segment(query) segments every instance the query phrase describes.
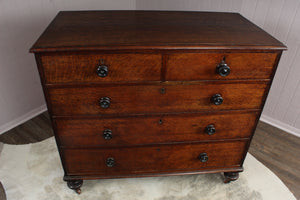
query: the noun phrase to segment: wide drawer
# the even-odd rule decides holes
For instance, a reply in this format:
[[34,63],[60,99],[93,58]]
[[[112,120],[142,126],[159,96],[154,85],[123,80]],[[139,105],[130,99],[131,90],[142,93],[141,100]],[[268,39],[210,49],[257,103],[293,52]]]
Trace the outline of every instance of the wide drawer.
[[[144,81],[159,81],[161,77],[161,68],[162,62],[161,55],[157,54],[75,54],[51,53],[40,56],[44,72],[45,80],[47,84],[62,83],[72,83],[115,82]],[[104,66],[107,66],[106,70]]]
[[116,175],[137,174],[161,172],[168,171],[185,170],[185,171],[217,168],[219,169],[232,167],[241,165],[241,161],[245,151],[247,140],[242,140],[242,141],[211,143],[189,144],[167,145],[121,148],[99,149],[62,149],[63,156],[67,175]]
[[[86,87],[48,88],[50,100],[53,115],[88,115],[127,114],[152,113],[179,112],[205,111],[235,109],[255,109],[260,108],[267,82],[241,82],[231,83],[227,82],[205,82],[198,84],[162,85],[130,85]],[[219,100],[221,95],[223,102],[220,106],[212,103],[212,99]],[[218,98],[216,94],[221,94]]]
[[77,147],[81,146],[90,147],[94,146],[135,145],[159,143],[165,143],[195,141],[204,141],[228,139],[241,138],[249,138],[253,131],[258,112],[241,112],[243,113],[230,112],[217,114],[183,114],[175,115],[135,117],[100,119],[55,119],[55,123],[57,127],[57,133],[61,145],[65,147]]
[[[166,64],[166,80],[205,80],[228,79],[267,79],[271,78],[272,70],[276,59],[277,53],[183,53],[181,54],[173,54],[169,55]],[[220,64],[225,57],[225,63],[229,66],[230,70],[229,75],[222,77],[224,76],[219,75],[216,69],[218,64]]]

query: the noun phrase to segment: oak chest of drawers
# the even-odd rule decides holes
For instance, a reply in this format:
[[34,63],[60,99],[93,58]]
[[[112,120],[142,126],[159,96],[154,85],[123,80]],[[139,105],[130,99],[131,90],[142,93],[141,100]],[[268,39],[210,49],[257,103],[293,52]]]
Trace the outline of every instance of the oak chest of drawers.
[[282,52],[287,47],[237,13],[191,12],[147,11],[75,11],[73,12],[60,12],[30,50],[35,55],[48,108],[51,117],[56,140],[65,174],[64,178],[70,188],[79,192],[83,179],[134,177],[225,172],[225,183],[237,179],[238,173],[243,170],[242,165],[264,104],[273,77]]

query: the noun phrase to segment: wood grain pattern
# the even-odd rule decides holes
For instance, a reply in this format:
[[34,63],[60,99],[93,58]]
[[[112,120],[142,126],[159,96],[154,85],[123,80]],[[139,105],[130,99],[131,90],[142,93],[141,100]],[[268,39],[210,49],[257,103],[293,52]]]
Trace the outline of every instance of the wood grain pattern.
[[[148,146],[129,148],[90,149],[63,149],[63,153],[65,156],[66,167],[68,174],[66,175],[104,175],[108,174],[112,175],[133,174],[154,173],[166,171],[170,172],[183,169],[187,172],[191,170],[210,168],[226,168],[239,166],[243,153],[246,144],[246,140],[241,141],[218,143],[187,144],[171,145]],[[107,167],[105,162],[108,157],[113,157],[116,162],[114,167]],[[208,161],[203,163],[198,158],[199,154],[204,152],[208,154]]]
[[[182,54],[178,53],[169,55],[167,62],[166,80],[170,81],[183,80],[211,80],[242,79],[270,79],[271,77],[273,66],[276,59],[277,53],[188,53]],[[216,71],[216,66],[221,63],[224,57],[226,64],[230,67],[231,71],[229,75],[225,77],[220,76]]]
[[[80,54],[72,53],[53,53],[41,56],[45,77],[46,84],[49,83],[82,83],[95,82],[99,83],[112,82],[143,81],[159,81],[160,79],[162,56],[157,54],[106,54],[84,53]],[[96,72],[97,66],[99,66],[101,58],[103,60],[104,64],[108,66],[108,73],[106,77],[99,77]]]
[[[233,109],[253,109],[260,108],[264,93],[267,83],[262,82],[258,83],[253,81],[248,83],[230,82],[225,83],[219,82],[204,82],[196,84],[162,85],[134,85],[128,86],[124,85],[112,86],[86,87],[54,88],[49,88],[50,99],[53,115],[59,116],[62,115],[96,115],[119,114],[157,113],[168,112],[178,112],[207,111]],[[224,100],[223,104],[216,106],[210,100],[213,95],[219,93],[221,94]],[[106,109],[100,108],[99,101],[101,97],[109,97],[111,101],[110,107]],[[160,93],[161,88],[165,88],[165,94]]]
[[[139,145],[159,143],[167,143],[197,141],[207,141],[242,138],[249,138],[255,126],[255,120],[257,116],[257,112],[224,112],[220,114],[187,114],[151,116],[103,119],[55,119],[59,139],[63,147],[84,147],[107,146],[107,147],[125,145]],[[216,133],[212,135],[208,135],[205,131],[206,126],[211,124],[213,124],[216,130]],[[110,129],[112,132],[112,139],[108,140],[104,140],[103,133],[104,129]]]
[[240,15],[236,13],[195,12],[155,11],[87,11],[78,11],[74,12],[70,11],[65,11],[59,13],[47,29],[33,46],[30,52],[57,51],[91,50],[124,49],[178,49],[201,48],[250,49],[287,49],[284,45]]
[[[119,11],[107,11],[101,12],[61,12],[55,19],[32,48],[30,52],[35,52],[47,101],[52,119],[56,138],[66,176],[64,180],[70,180],[88,178],[104,178],[152,175],[178,174],[208,172],[241,172],[243,161],[264,103],[282,51],[287,47],[239,15],[234,13],[169,12]],[[90,65],[97,65],[96,60],[103,56],[112,68],[111,75],[106,81],[98,81],[85,66]],[[225,55],[226,62],[232,67],[232,72],[228,77],[221,79],[216,75],[215,67]],[[203,130],[212,120],[218,128],[216,134],[211,136],[203,135]],[[113,139],[104,142],[100,135],[104,128],[113,130]],[[198,155],[204,152],[209,154],[209,162],[195,164]],[[216,94],[220,94],[223,99],[222,105],[214,105],[210,98]],[[114,157],[117,164],[113,167],[106,167],[105,160],[109,157]],[[98,104],[103,97],[107,103],[107,108]],[[154,71],[151,71],[151,59],[154,59]],[[132,68],[134,74],[128,74]],[[70,67],[71,73],[67,74]]]
[[[254,135],[249,151],[254,156],[271,170],[282,180],[298,199],[300,198],[300,191],[298,190],[300,182],[300,170],[298,167],[300,163],[298,158],[300,154],[300,138],[292,135],[279,129],[265,123],[259,122]],[[30,120],[6,133],[0,135],[0,142],[3,142],[7,144],[28,144],[34,142],[38,142],[53,136],[53,133],[49,117],[45,118],[49,114],[46,112]],[[194,171],[193,174],[200,173],[217,172],[213,170],[211,171],[205,170],[207,171]],[[177,175],[180,173],[175,173],[171,175]],[[44,123],[49,124],[44,127]],[[39,127],[43,127],[42,131]],[[22,134],[20,134],[20,130],[22,130]],[[76,176],[71,176],[76,179]],[[85,178],[92,178],[90,176]],[[234,171],[232,169],[228,171]],[[1,195],[1,189],[0,191],[0,197]],[[26,135],[26,137],[22,136]]]

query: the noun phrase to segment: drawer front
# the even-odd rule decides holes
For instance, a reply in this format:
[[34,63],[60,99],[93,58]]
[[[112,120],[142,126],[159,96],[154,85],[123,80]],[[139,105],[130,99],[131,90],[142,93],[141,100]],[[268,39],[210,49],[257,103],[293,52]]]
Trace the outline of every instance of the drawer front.
[[[267,83],[261,82],[259,84],[254,82],[242,83],[229,83],[223,84],[219,82],[211,83],[207,83],[188,85],[154,85],[116,86],[80,87],[60,88],[48,88],[50,96],[50,102],[52,106],[52,113],[55,115],[96,115],[119,114],[159,113],[172,112],[186,112],[214,110],[239,109],[255,109],[260,108],[264,93]],[[212,98],[217,103],[222,97],[223,103],[219,105],[212,104]],[[221,94],[220,98],[215,94]]]
[[[187,144],[151,146],[142,147],[99,149],[63,149],[62,152],[65,159],[65,167],[68,175],[86,175],[90,174],[97,175],[118,175],[151,173],[168,171],[185,170],[190,170],[219,168],[227,168],[240,165],[247,142],[247,140],[242,141],[215,143]],[[205,153],[207,156],[208,160],[206,161]],[[199,157],[201,153],[201,159]]]
[[[277,53],[232,53],[228,54],[220,53],[186,53],[184,54],[173,54],[169,55],[167,60],[166,75],[166,80],[205,80],[228,79],[267,79],[271,78],[272,69],[276,59]],[[222,77],[224,76],[219,75],[217,69],[217,65],[221,63],[225,56],[225,63],[229,66],[230,70],[229,75]]]
[[101,54],[103,55],[95,54],[83,54],[85,55],[77,54],[47,54],[41,56],[42,63],[46,82],[51,84],[56,83],[74,83],[103,82],[116,82],[139,81],[160,81],[161,67],[162,62],[161,55],[157,54]]
[[240,138],[249,138],[254,128],[257,115],[257,112],[245,113],[240,113],[230,114],[229,112],[224,114],[187,114],[147,117],[130,117],[122,118],[100,119],[54,119],[57,127],[57,133],[61,145],[66,147],[83,146],[88,147],[100,145],[104,146],[148,144],[161,143],[216,140]]

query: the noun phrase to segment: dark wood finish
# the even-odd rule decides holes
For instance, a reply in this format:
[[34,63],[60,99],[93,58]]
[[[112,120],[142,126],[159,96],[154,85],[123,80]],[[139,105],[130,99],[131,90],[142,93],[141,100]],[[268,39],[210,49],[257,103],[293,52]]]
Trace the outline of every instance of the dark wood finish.
[[[105,178],[139,176],[155,176],[171,174],[188,174],[218,172],[228,172],[227,175],[242,171],[243,162],[261,112],[282,51],[286,49],[284,45],[238,14],[232,13],[145,11],[123,11],[81,12],[60,12],[54,20],[30,50],[35,53],[48,107],[51,117],[57,143],[65,173],[65,180],[79,180],[89,178]],[[195,132],[197,117],[224,121],[231,120],[231,128],[222,130],[225,135],[218,136],[219,121],[209,127],[203,140],[191,137]],[[95,138],[95,131],[104,128],[106,144],[85,142]],[[235,117],[240,118],[236,121],[247,131],[233,131],[238,125],[233,126]],[[114,144],[109,142],[120,129],[122,137]],[[216,68],[221,61],[225,71],[221,79]],[[136,131],[143,131],[142,135],[130,130],[125,131],[126,127],[121,123],[133,126]],[[132,139],[124,140],[126,133],[132,134]],[[166,133],[172,137],[153,138]],[[181,128],[172,127],[168,122],[176,123]],[[174,116],[181,116],[181,121],[175,120]],[[195,164],[193,159],[197,159],[202,164]],[[73,130],[73,135],[69,135],[68,130]],[[230,113],[225,120],[224,113]],[[101,121],[101,125],[91,124]],[[97,68],[97,61],[102,65]],[[154,119],[158,124],[152,125]]]
[[[246,83],[228,82],[225,84],[221,82],[205,82],[198,84],[193,84],[189,85],[188,83],[176,85],[136,85],[128,86],[124,85],[112,86],[60,88],[49,88],[50,101],[52,105],[52,109],[53,115],[97,115],[120,114],[156,113],[169,112],[183,112],[234,109],[255,109],[260,108],[267,82],[259,82],[250,81]],[[214,94],[221,94],[225,101],[220,105],[214,105],[210,100]],[[109,108],[105,109],[98,104],[101,97],[109,97],[111,102]],[[161,95],[160,88],[165,88],[165,93]]]
[[67,185],[70,189],[74,190],[77,194],[80,194],[81,192],[80,186],[81,187],[83,183],[83,180],[67,180]]
[[[192,171],[198,169],[227,168],[239,166],[243,154],[244,152],[240,150],[245,148],[246,142],[248,140],[241,140],[241,141],[217,143],[184,144],[135,147],[110,148],[106,149],[62,149],[66,159],[66,168],[69,175],[112,175],[119,175],[140,174],[164,172],[170,172],[178,170]],[[198,155],[204,152],[208,154],[208,162],[201,162],[198,158]],[[115,159],[115,165],[112,167],[107,167],[106,163],[106,159],[111,157]]]
[[[299,189],[300,179],[299,159],[300,153],[300,138],[295,136],[262,122],[259,122],[254,135],[249,151],[253,155],[261,162],[270,169],[282,180],[298,199],[300,199],[300,193]],[[42,114],[7,132],[0,135],[0,141],[9,144],[28,144],[34,142],[38,142],[53,136],[53,133],[49,118],[44,119],[45,116],[49,116],[47,112]],[[195,171],[190,174],[211,172],[216,174],[217,170],[206,171]],[[36,128],[36,127],[43,126],[42,131]],[[166,175],[177,175],[180,173],[175,173],[171,174],[169,173]],[[44,120],[48,125],[44,127],[43,124]],[[0,190],[0,196],[5,194]],[[234,169],[226,169],[229,171],[234,171]],[[75,177],[69,176],[70,180]],[[21,129],[23,133],[19,133]],[[26,138],[22,136],[26,134]],[[43,136],[41,137],[35,137],[37,136]]]
[[[271,78],[272,71],[273,67],[277,54],[275,53],[186,53],[182,54],[173,54],[169,55],[168,59],[167,64],[166,80],[170,81],[183,80],[189,81],[190,80],[215,80],[238,79],[267,79]],[[218,74],[216,70],[217,65],[224,59],[225,57],[225,63],[230,67],[231,71],[228,76],[223,77]]]
[[130,49],[133,49],[224,49],[287,49],[283,44],[237,13],[196,12],[160,11],[75,11],[65,11],[59,13],[47,29],[33,46],[30,52],[59,51],[90,50]]
[[[208,141],[229,139],[242,138],[249,138],[255,126],[255,120],[258,112],[241,112],[235,113],[229,112],[225,112],[221,114],[190,114],[168,115],[151,116],[135,117],[103,119],[54,119],[58,130],[57,133],[62,146],[67,147],[78,147],[124,145],[138,145],[160,143],[199,141]],[[209,135],[205,132],[205,128],[210,124],[214,125],[216,131],[213,135]],[[112,138],[108,140],[103,137],[103,131],[108,129],[112,131]]]
[[224,183],[230,183],[232,181],[236,181],[239,177],[239,172],[224,172]]
[[[45,75],[45,79],[46,83],[82,83],[95,82],[99,83],[112,82],[143,81],[159,81],[161,77],[160,73],[161,69],[161,55],[157,54],[102,54],[84,53],[80,54],[68,53],[49,53],[51,54],[42,55],[41,58]],[[103,63],[108,66],[108,73],[106,77],[99,77],[96,72],[97,66],[100,66],[100,59],[103,59]]]

